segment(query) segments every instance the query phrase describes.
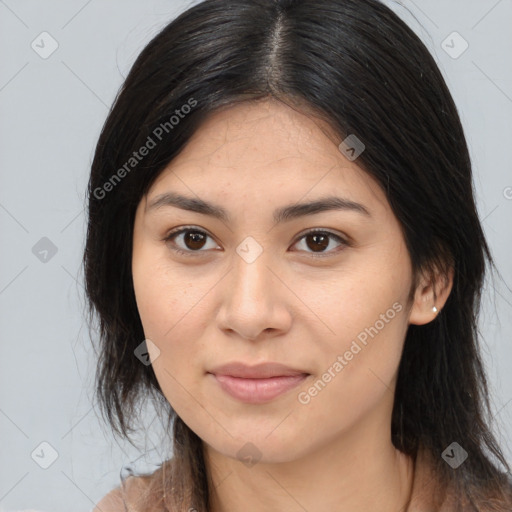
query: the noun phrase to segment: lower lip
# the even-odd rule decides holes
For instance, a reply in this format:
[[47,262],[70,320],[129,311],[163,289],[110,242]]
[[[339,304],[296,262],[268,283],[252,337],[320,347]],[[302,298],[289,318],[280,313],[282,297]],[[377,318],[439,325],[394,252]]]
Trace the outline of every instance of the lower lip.
[[239,378],[226,375],[219,375],[211,374],[216,380],[224,391],[233,397],[243,402],[257,404],[268,402],[294,388],[303,382],[309,375],[303,374],[291,376],[283,376],[257,379]]

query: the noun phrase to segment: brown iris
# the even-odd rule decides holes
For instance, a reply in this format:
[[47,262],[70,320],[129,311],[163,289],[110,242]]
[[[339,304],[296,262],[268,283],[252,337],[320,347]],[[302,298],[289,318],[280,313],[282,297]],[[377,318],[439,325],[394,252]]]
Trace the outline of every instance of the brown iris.
[[[306,236],[306,242],[309,248],[316,252],[320,252],[328,246],[329,242],[329,237],[324,234],[314,233]],[[315,245],[311,245],[307,240],[313,240]],[[320,248],[320,251],[316,251],[316,249]]]
[[207,235],[197,231],[189,230],[184,233],[184,241],[188,248],[192,250],[196,250],[200,249],[204,246],[206,239]]

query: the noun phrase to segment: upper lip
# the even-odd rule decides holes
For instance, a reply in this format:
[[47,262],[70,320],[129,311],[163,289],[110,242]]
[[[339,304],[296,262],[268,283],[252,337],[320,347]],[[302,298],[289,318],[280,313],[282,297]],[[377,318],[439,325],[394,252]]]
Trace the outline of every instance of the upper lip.
[[219,366],[209,371],[209,373],[242,378],[268,378],[284,376],[293,376],[297,375],[308,374],[307,371],[295,369],[285,365],[273,362],[250,365],[240,362],[235,362]]

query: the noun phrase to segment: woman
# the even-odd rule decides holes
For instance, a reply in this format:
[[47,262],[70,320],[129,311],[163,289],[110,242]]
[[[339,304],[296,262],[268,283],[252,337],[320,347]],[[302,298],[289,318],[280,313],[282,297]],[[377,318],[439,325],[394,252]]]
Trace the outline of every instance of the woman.
[[493,263],[476,211],[468,151],[457,110],[437,66],[420,40],[391,10],[375,0],[206,0],[185,11],[148,44],[133,66],[106,121],[96,149],[89,185],[89,223],[84,260],[90,313],[98,315],[101,330],[97,390],[102,409],[116,433],[129,437],[139,400],[150,394],[160,400],[174,444],[173,457],[152,474],[129,478],[97,505],[99,510],[229,511],[362,510],[397,511],[512,511],[512,486],[505,476],[508,466],[489,428],[488,392],[478,347],[477,318],[486,261]]

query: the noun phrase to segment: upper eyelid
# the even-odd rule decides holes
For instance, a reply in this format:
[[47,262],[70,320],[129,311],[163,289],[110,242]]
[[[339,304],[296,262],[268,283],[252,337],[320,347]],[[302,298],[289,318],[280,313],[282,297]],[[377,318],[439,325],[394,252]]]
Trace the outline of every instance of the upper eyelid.
[[166,233],[166,234],[163,238],[164,241],[171,237],[173,237],[182,234],[187,231],[197,231],[202,233],[206,235],[215,240],[215,236],[214,238],[209,232],[202,228],[200,228],[196,226],[181,226],[183,227],[173,229]]

